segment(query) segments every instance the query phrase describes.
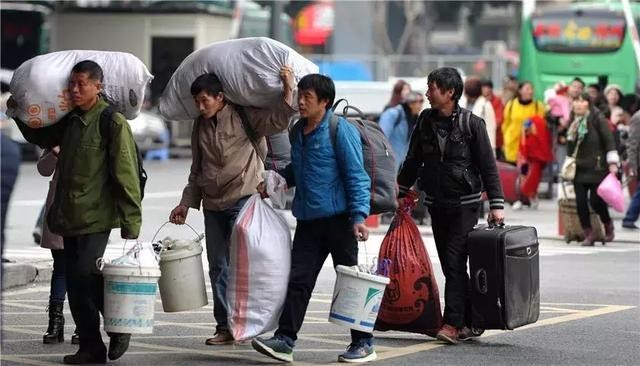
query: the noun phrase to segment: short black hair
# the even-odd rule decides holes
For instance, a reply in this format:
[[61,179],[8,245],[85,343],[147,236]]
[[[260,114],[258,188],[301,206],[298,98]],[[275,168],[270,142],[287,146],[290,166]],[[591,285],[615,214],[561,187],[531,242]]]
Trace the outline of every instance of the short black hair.
[[585,83],[580,77],[575,77],[572,81],[572,82],[575,81],[579,82],[582,86],[584,88],[586,84]]
[[602,90],[599,84],[595,83],[594,83],[587,85],[587,88],[593,88],[597,90],[599,92],[603,91]]
[[591,107],[594,101],[592,99],[588,92],[581,92],[576,99],[580,99],[584,100],[588,102],[590,107]]
[[306,90],[313,90],[320,101],[326,100],[328,103],[326,107],[328,111],[333,105],[335,97],[335,86],[333,80],[327,76],[319,74],[308,74],[299,81],[297,85],[299,93]]
[[491,80],[487,79],[483,79],[482,81],[481,79],[481,86],[484,87],[488,87],[493,89],[494,87],[493,82]]
[[212,73],[207,73],[197,77],[191,85],[190,90],[191,93],[194,97],[203,91],[205,91],[208,95],[212,96],[216,96],[223,91],[222,83],[216,74]]
[[103,71],[99,64],[93,61],[89,60],[86,60],[79,62],[72,67],[71,73],[88,73],[89,79],[98,81],[103,82]]
[[449,67],[442,67],[432,71],[428,76],[427,80],[428,84],[433,82],[439,89],[446,91],[453,89],[454,91],[452,98],[456,103],[460,98],[463,92],[464,87],[461,75],[455,68]]

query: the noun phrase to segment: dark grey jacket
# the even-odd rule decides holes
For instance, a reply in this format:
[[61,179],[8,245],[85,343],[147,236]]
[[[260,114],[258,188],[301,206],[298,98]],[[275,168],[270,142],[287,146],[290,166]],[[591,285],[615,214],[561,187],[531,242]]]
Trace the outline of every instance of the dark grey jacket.
[[[613,135],[604,116],[596,110],[591,110],[587,120],[588,131],[580,145],[576,159],[576,174],[574,180],[577,183],[600,183],[608,173],[608,167],[609,163],[618,162],[618,156]],[[569,141],[568,146],[568,152],[569,156],[573,154],[576,145],[576,141]]]

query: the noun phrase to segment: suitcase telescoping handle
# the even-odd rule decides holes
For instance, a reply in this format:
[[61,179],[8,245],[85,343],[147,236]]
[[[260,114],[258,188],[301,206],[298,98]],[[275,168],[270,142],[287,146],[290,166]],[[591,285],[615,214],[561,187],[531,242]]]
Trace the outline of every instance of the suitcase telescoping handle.
[[487,274],[485,270],[483,269],[478,269],[475,273],[475,275],[474,275],[476,291],[481,294],[485,295],[488,291],[488,287]]

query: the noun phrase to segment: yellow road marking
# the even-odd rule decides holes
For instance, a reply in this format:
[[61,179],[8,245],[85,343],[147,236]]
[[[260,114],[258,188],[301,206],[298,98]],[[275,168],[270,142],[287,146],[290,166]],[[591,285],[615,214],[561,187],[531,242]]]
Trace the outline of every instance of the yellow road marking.
[[[599,308],[589,310],[569,309],[545,305],[589,307],[587,306],[599,306],[598,304],[548,303],[540,307],[547,312],[571,312],[570,314],[544,319],[532,324],[514,330],[519,331],[599,316],[635,308],[635,306],[619,305],[603,305]],[[150,349],[146,352],[137,351],[127,352],[132,355],[159,353],[190,353],[256,362],[256,360],[265,360],[249,347],[234,349],[217,349],[212,351],[164,346],[132,341],[131,346]],[[444,344],[434,340],[400,348],[377,346],[379,360],[386,360],[426,351],[444,346]],[[39,355],[1,355],[0,359],[31,365],[39,366],[58,365],[50,362],[29,359],[29,357],[47,357],[56,356],[51,354]],[[300,338],[329,344],[344,345],[344,343],[337,340],[333,340],[321,337],[346,337],[345,335],[309,334],[300,333]],[[210,330],[213,326],[208,323],[179,323],[156,321],[156,325],[171,325]],[[381,339],[388,338],[414,340],[419,341],[424,336],[416,335],[409,335],[405,333],[385,333],[376,336]],[[25,329],[33,326],[18,325],[3,327],[7,331],[33,335],[41,335],[40,331]],[[341,352],[343,349],[296,349],[296,352]],[[506,332],[498,330],[485,331],[484,337],[489,337]],[[175,336],[149,336],[144,339],[176,338]],[[319,322],[313,321],[307,321],[306,324],[328,323],[326,321]],[[312,363],[296,363],[301,364],[314,364]],[[200,336],[186,336],[190,338]]]
[[[515,329],[514,332],[546,326],[582,319],[609,314],[634,308],[634,306],[609,305],[601,308],[541,320],[535,323]],[[378,360],[385,360],[417,353],[445,346],[446,345],[435,340],[423,343],[401,348],[386,352],[381,352],[378,356]],[[485,332],[482,338],[504,333],[504,331],[495,330]]]

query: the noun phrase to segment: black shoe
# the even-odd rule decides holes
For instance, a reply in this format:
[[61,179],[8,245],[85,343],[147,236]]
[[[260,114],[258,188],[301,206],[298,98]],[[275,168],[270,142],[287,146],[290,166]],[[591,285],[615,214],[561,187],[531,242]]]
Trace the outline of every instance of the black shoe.
[[108,358],[111,360],[116,360],[122,356],[128,349],[131,336],[131,334],[119,333],[121,334],[114,334],[110,336],[110,341],[109,345]]
[[64,329],[65,319],[63,313],[63,302],[50,302],[48,308],[48,312],[49,320],[48,327],[46,332],[43,336],[43,344],[51,344],[62,343],[64,340]]
[[636,229],[634,230],[640,229],[635,223],[631,222],[627,222],[623,221],[622,223],[622,227],[628,229]]
[[75,354],[64,356],[63,361],[64,364],[106,364],[106,356],[104,351],[100,352],[93,353],[89,352],[80,351]]
[[71,337],[71,344],[77,345],[80,344],[80,339],[76,326],[76,328],[73,333]]

